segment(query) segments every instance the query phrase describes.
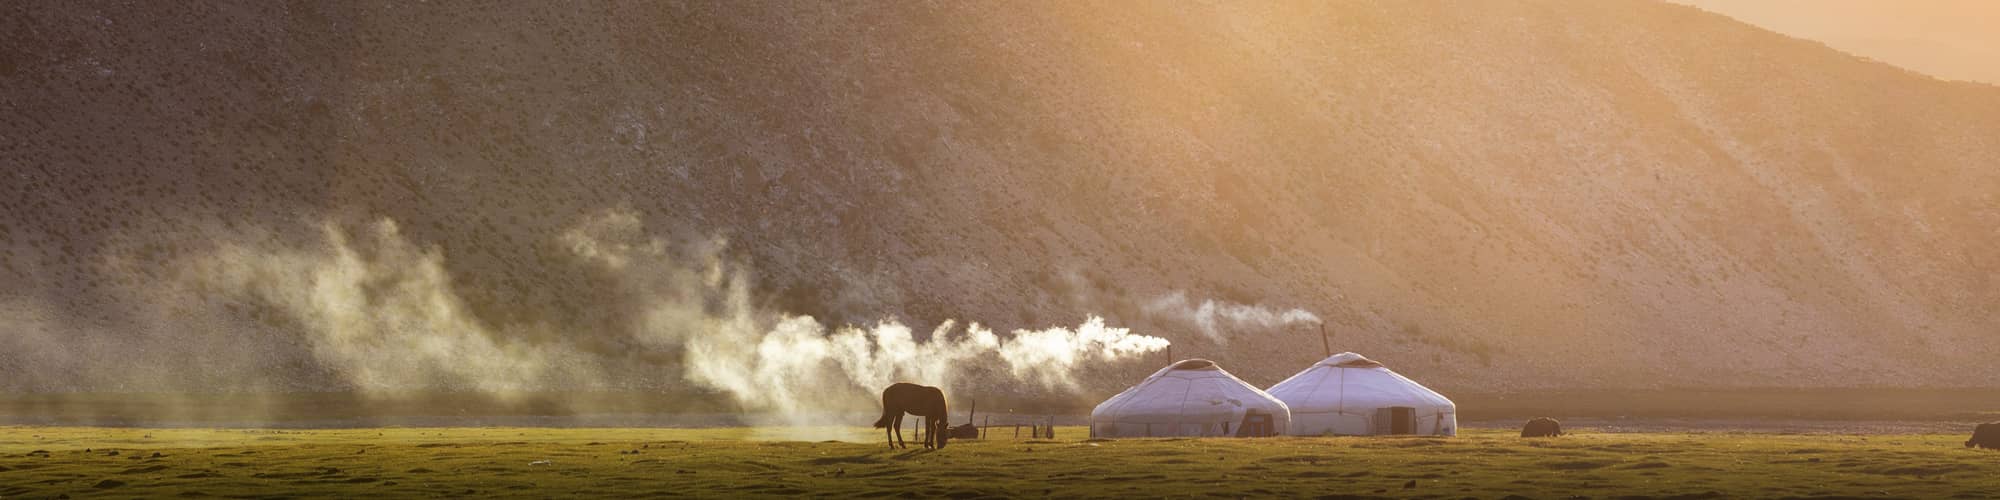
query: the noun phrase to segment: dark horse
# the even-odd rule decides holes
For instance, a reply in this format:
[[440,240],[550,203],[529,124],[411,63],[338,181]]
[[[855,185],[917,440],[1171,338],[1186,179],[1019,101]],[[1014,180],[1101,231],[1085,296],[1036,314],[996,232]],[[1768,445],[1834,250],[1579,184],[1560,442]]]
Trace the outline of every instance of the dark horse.
[[874,428],[885,428],[885,438],[890,439],[890,448],[895,449],[899,443],[905,448],[900,431],[905,413],[926,418],[925,448],[943,448],[949,436],[947,407],[943,393],[939,388],[908,383],[896,383],[885,389],[882,394],[883,414],[874,424]]

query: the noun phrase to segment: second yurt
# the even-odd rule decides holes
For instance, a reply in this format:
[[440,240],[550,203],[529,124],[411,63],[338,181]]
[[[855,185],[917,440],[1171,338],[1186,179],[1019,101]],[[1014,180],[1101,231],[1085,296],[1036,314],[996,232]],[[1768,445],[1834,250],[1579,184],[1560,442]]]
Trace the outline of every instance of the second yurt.
[[1099,404],[1091,413],[1090,428],[1092,437],[1140,437],[1217,436],[1255,437],[1284,434],[1290,424],[1290,412],[1283,402],[1233,376],[1211,361],[1200,359],[1190,359],[1174,363],[1156,372],[1137,384]]
[[1358,354],[1345,352],[1327,358],[1271,387],[1268,393],[1285,402],[1292,411],[1290,434],[1306,436],[1323,435],[1383,435],[1402,434],[1454,436],[1456,432],[1455,404],[1444,396],[1383,366]]

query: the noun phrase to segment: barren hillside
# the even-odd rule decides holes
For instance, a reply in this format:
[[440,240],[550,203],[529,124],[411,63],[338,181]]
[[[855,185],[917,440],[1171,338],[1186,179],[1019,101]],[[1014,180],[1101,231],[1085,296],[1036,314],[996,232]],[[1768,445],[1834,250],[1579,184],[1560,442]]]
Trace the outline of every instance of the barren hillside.
[[[308,246],[386,218],[420,255],[433,250],[469,321],[513,334],[506,342],[591,344],[592,332],[627,328],[639,300],[564,257],[564,234],[600,213],[629,213],[670,246],[714,244],[748,270],[758,306],[856,324],[896,316],[922,333],[946,317],[1011,328],[1077,323],[1089,314],[1175,341],[1175,355],[1209,357],[1259,385],[1274,382],[1321,356],[1319,339],[1304,328],[1227,330],[1219,340],[1145,311],[1164,295],[1311,310],[1327,320],[1337,350],[1356,350],[1444,390],[1508,391],[1534,387],[1723,386],[1999,386],[2000,253],[2000,87],[1934,80],[1684,6],[1642,1],[1355,2],[1151,4],[1063,2],[635,3],[452,5],[407,2],[205,3],[12,2],[0,7],[0,326],[0,369],[44,375],[30,383],[0,375],[0,390],[120,389],[193,365],[218,380],[261,376],[259,387],[324,387],[325,368],[289,334],[300,322],[195,285],[168,294],[219,297],[189,311],[130,297],[196,268],[179,264],[229,241]],[[680,354],[615,343],[581,348],[640,364]],[[1126,372],[1093,385],[1122,388]]]

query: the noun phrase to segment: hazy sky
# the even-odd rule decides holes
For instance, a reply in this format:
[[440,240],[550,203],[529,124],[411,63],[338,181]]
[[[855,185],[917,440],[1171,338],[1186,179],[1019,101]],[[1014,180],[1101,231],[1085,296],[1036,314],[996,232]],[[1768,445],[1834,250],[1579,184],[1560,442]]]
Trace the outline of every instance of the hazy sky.
[[1671,0],[1728,15],[1791,36],[1817,40],[1837,49],[1947,79],[1977,81],[2000,84],[2000,1],[1992,0]]

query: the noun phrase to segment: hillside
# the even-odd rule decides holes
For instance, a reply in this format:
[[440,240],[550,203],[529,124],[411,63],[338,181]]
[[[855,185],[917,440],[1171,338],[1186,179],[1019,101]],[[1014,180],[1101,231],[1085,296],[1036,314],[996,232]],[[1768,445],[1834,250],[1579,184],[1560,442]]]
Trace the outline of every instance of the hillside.
[[[0,284],[0,369],[0,390],[98,390],[230,386],[285,390],[341,387],[345,362],[374,370],[405,369],[395,346],[328,350],[345,325],[391,315],[398,330],[457,334],[427,379],[508,374],[503,389],[537,385],[551,375],[479,363],[562,347],[536,362],[619,386],[673,385],[683,337],[613,334],[733,308],[808,314],[834,325],[898,318],[921,334],[948,317],[1008,329],[1079,324],[1088,314],[1174,341],[1175,357],[1206,356],[1259,385],[1274,382],[1322,355],[1309,327],[1233,328],[1214,338],[1148,310],[1161,296],[1304,309],[1326,319],[1336,343],[1445,390],[1499,392],[1537,388],[1999,386],[2000,282],[2000,87],[1934,80],[1692,8],[1653,2],[1385,2],[1193,4],[1137,13],[1125,3],[944,3],[508,4],[472,8],[413,3],[157,3],[17,2],[0,6]],[[358,303],[414,303],[408,311],[284,307],[328,275],[357,276]],[[1090,391],[1117,390],[1157,358],[1088,378]],[[721,265],[744,283],[718,285]]]

